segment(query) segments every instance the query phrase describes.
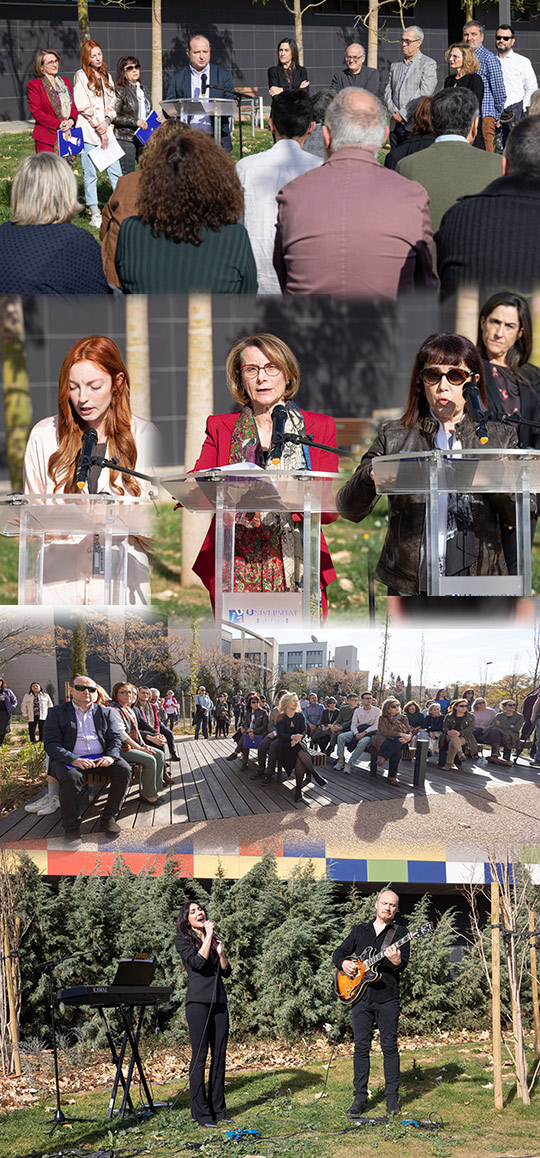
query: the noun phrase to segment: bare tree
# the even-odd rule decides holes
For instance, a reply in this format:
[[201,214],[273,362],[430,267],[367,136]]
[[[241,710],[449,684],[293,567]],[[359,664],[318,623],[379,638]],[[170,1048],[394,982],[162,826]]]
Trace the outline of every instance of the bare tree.
[[[304,65],[303,42],[303,16],[309,9],[321,7],[327,0],[311,0],[307,4],[302,4],[302,0],[292,0],[292,4],[287,0],[281,0],[281,2],[290,14],[294,15],[295,37],[298,48],[300,65]],[[260,0],[265,5],[269,0]],[[254,4],[258,0],[252,0]]]
[[38,622],[25,618],[21,620],[15,619],[12,608],[0,610],[0,669],[5,667],[23,655],[34,654],[51,655],[55,653],[57,640],[55,630],[50,628],[43,630]]
[[424,687],[426,681],[427,665],[428,661],[424,634],[422,632],[421,636],[420,643],[417,655],[417,661],[416,665],[418,674],[418,697],[420,704],[421,704]]
[[148,677],[148,673],[171,664],[175,667],[185,662],[187,655],[187,648],[185,640],[176,635],[169,636],[163,623],[149,623],[137,615],[127,615],[121,619],[105,622],[101,619],[89,620],[87,624],[88,649],[110,664],[116,664],[122,669],[125,679],[137,683]]
[[368,46],[367,63],[369,67],[378,68],[378,40],[393,41],[393,36],[387,32],[386,23],[380,24],[381,15],[385,15],[384,9],[390,14],[399,16],[401,27],[405,28],[405,20],[404,13],[410,9],[414,9],[417,0],[371,0],[366,14],[357,16],[354,23],[356,27],[360,24],[368,30]]
[[390,637],[389,632],[389,613],[387,607],[385,622],[381,644],[380,653],[381,670],[379,687],[381,698],[384,699],[385,693],[385,674],[388,657]]

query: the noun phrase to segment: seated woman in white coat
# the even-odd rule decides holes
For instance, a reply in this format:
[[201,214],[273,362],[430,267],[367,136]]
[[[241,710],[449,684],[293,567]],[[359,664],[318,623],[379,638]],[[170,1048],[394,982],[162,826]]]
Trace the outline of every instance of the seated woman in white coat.
[[[87,448],[85,433],[93,431],[96,437],[90,454],[111,460],[115,457],[121,466],[151,475],[158,458],[157,431],[153,424],[131,413],[129,374],[116,344],[106,336],[94,335],[80,340],[66,353],[59,375],[58,414],[41,420],[31,431],[24,460],[24,494],[72,494],[77,495],[108,494],[118,499],[115,515],[127,499],[138,505],[136,510],[126,510],[130,528],[136,532],[128,538],[127,585],[120,570],[115,581],[113,602],[132,606],[149,604],[150,599],[150,564],[146,539],[149,529],[151,483],[110,467],[93,465],[80,476],[81,460]],[[98,604],[105,601],[103,565],[103,535],[73,534],[68,537],[48,539],[44,553],[43,603]]]

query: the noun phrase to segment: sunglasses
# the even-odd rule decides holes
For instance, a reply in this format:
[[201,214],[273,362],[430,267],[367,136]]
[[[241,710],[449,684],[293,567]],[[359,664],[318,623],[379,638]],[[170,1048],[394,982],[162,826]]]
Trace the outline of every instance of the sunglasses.
[[73,685],[74,690],[81,692],[97,693],[97,688],[92,686],[84,685]]
[[453,367],[445,372],[439,368],[435,366],[423,369],[419,375],[424,385],[431,386],[437,386],[444,376],[450,384],[454,386],[462,386],[467,380],[471,378],[471,371],[457,367]]
[[496,36],[496,40],[499,41],[509,41],[513,38],[510,36]]
[[125,67],[125,71],[131,71],[138,70],[140,69],[140,65],[136,64],[132,64],[130,65],[126,65]]

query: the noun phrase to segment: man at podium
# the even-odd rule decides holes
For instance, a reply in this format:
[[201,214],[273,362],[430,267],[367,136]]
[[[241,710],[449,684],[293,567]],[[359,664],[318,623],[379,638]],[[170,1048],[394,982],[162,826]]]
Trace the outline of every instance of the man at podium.
[[[300,368],[294,354],[283,341],[270,333],[257,333],[234,343],[226,361],[227,384],[234,399],[242,408],[239,412],[210,416],[207,421],[205,441],[193,470],[202,471],[229,464],[250,462],[265,469],[269,465],[275,441],[276,425],[275,409],[280,406],[284,437],[279,462],[280,468],[290,471],[307,470],[337,473],[338,456],[330,451],[307,447],[287,440],[287,434],[312,435],[315,441],[329,447],[336,447],[336,428],[332,417],[301,410],[293,399],[300,388]],[[281,592],[301,590],[303,579],[302,515],[243,512],[235,517],[235,559],[233,590],[239,592]],[[215,523],[214,519],[193,568],[209,591],[213,607],[215,592]],[[325,540],[321,534],[321,597],[323,614],[327,609],[326,588],[336,577]],[[322,521],[328,523],[338,518],[336,514],[322,514]]]
[[[337,494],[337,508],[345,518],[359,523],[372,511],[378,499],[372,468],[376,457],[397,454],[410,455],[435,450],[481,449],[487,440],[490,448],[516,448],[518,444],[515,431],[490,420],[485,425],[486,440],[478,421],[479,410],[488,407],[482,360],[476,347],[464,336],[446,333],[432,335],[420,346],[413,368],[406,411],[399,420],[383,423],[377,436],[352,477]],[[501,526],[513,527],[516,521],[514,497],[506,493],[484,494],[440,493],[438,509],[439,572],[448,576],[482,576],[507,574],[501,539]],[[375,574],[388,588],[389,594],[413,596],[427,593],[426,505],[422,497],[414,494],[391,494],[389,498],[388,531]],[[467,383],[477,387],[478,409],[474,418],[463,391]]]
[[[229,70],[210,63],[211,48],[208,39],[202,35],[194,34],[188,42],[187,53],[189,64],[174,72],[170,81],[166,99],[173,100],[180,98],[203,99],[210,100],[229,97],[235,91],[232,76]],[[213,133],[213,117],[201,114],[189,118],[190,124],[200,130],[209,133]],[[232,144],[228,117],[223,117],[221,123],[221,144],[226,151],[232,152]]]

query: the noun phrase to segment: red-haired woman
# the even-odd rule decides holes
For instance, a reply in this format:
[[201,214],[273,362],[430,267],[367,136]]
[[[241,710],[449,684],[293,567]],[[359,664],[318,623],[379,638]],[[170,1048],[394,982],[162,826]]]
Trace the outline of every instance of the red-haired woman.
[[[400,420],[383,423],[376,438],[352,477],[337,494],[337,506],[343,517],[360,523],[373,509],[378,499],[371,464],[376,457],[402,453],[410,455],[435,449],[482,449],[463,395],[463,384],[473,381],[477,384],[483,409],[487,404],[482,358],[473,343],[460,335],[445,333],[432,335],[424,341],[417,354],[413,369],[406,412]],[[508,526],[516,525],[513,496],[506,494],[442,494],[439,499],[439,555],[442,572],[449,576],[502,575],[507,573],[502,547],[499,520]],[[398,494],[389,498],[389,518],[387,536],[375,573],[393,595],[415,595],[426,593],[425,503],[416,495]],[[487,422],[490,448],[517,448],[516,433],[494,422]]]
[[[44,418],[31,431],[24,459],[24,490],[32,494],[83,493],[92,494],[106,492],[135,499],[148,499],[149,484],[115,469],[92,466],[83,489],[77,485],[76,478],[83,434],[88,429],[95,429],[98,437],[93,453],[109,459],[115,457],[128,468],[150,473],[157,459],[157,432],[153,424],[132,414],[128,372],[117,345],[106,336],[95,335],[78,340],[67,352],[59,372],[58,415]],[[139,541],[130,540],[127,603],[144,605],[148,600],[148,558]],[[52,584],[62,602],[75,598],[75,602],[96,602],[92,591],[95,569],[86,558],[86,579],[72,582],[60,583],[60,577],[73,575],[73,566],[67,558],[64,571],[54,575]],[[81,571],[89,546],[85,538],[83,547],[79,549],[77,570]]]
[[[82,129],[84,140],[84,150],[81,156],[86,204],[91,214],[91,224],[98,229],[101,224],[101,216],[98,205],[97,182],[97,169],[89,154],[96,146],[105,149],[114,142],[112,123],[116,117],[116,96],[113,80],[105,64],[101,47],[95,40],[88,40],[81,47],[81,68],[74,76],[74,100],[79,112],[77,127]],[[119,160],[115,160],[106,168],[113,190],[122,174]]]

